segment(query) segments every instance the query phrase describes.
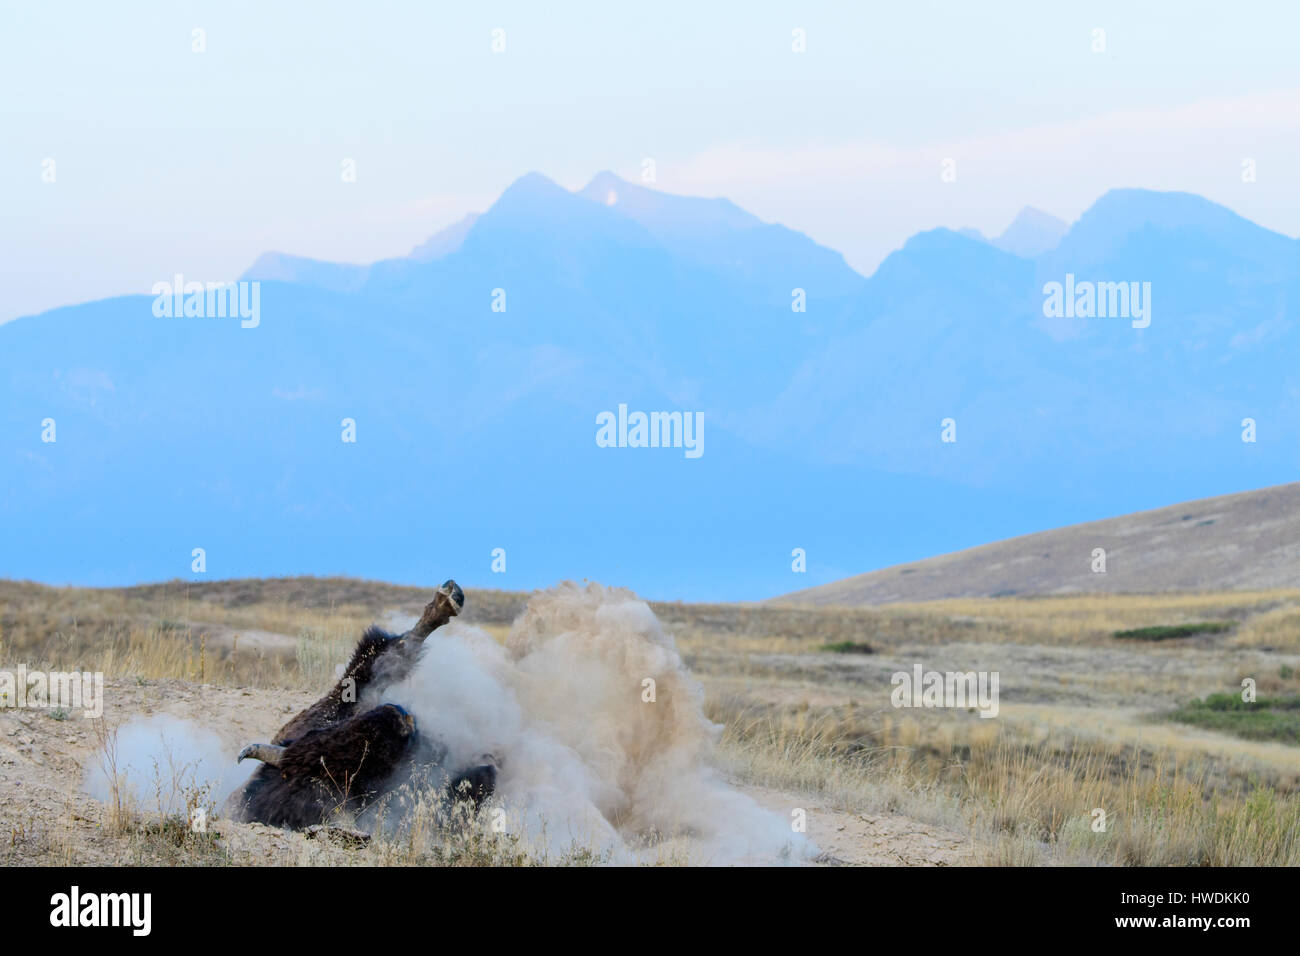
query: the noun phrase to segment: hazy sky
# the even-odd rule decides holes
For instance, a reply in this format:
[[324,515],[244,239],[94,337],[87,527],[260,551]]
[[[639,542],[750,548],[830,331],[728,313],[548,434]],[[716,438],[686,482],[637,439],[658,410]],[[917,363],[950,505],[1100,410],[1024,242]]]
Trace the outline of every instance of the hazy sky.
[[[177,272],[204,281],[234,278],[265,249],[356,263],[398,255],[467,212],[484,209],[514,178],[535,169],[574,189],[605,168],[636,179],[646,157],[656,161],[657,189],[728,197],[765,219],[783,222],[842,252],[864,274],[914,232],[944,224],[1000,232],[1026,203],[1072,221],[1106,189],[1123,186],[1194,190],[1288,236],[1300,234],[1300,3],[808,3],[553,3],[29,2],[0,0],[0,319],[114,294],[140,292]],[[956,160],[957,182],[941,182],[941,163]],[[1242,182],[1242,160],[1255,160],[1258,181]],[[806,30],[806,53],[792,52],[794,29]],[[356,183],[342,182],[343,160],[356,161]],[[505,52],[492,52],[494,29],[504,30]],[[193,52],[195,28],[203,29],[206,52]],[[1097,28],[1105,30],[1105,53],[1092,51]],[[54,183],[42,180],[52,158]]]

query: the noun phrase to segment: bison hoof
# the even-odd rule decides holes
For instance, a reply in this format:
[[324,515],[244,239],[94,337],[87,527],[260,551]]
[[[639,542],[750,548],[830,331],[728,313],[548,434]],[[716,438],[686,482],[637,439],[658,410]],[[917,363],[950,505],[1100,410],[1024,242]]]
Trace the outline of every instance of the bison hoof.
[[452,579],[448,579],[438,590],[447,596],[453,608],[453,614],[458,615],[464,607],[465,599],[463,592],[459,585]]

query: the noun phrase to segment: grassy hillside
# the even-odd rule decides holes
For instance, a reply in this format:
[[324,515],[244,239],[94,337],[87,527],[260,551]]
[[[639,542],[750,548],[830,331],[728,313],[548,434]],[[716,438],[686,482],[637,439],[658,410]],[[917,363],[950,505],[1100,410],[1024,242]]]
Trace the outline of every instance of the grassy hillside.
[[[1082,593],[1145,594],[1271,588],[1300,588],[1300,482],[1260,490],[1210,498],[1019,537],[864,574],[784,595],[777,602],[849,606],[955,598]],[[1105,551],[1105,573],[1094,570],[1097,548]]]

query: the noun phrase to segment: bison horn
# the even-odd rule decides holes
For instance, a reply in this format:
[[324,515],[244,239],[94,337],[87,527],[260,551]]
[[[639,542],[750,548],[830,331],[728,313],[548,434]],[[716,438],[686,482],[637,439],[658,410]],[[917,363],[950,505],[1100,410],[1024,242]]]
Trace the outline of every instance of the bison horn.
[[279,766],[286,748],[282,746],[260,743],[247,745],[238,755],[237,762],[250,757],[272,766]]

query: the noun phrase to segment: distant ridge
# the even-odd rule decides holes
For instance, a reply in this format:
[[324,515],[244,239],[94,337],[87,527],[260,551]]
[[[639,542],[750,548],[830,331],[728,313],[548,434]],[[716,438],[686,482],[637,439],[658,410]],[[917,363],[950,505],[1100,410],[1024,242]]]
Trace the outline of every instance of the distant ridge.
[[[1095,592],[1108,593],[1290,588],[1300,588],[1300,482],[1216,497],[1028,535],[864,574],[776,598],[783,602],[849,606],[955,598]],[[1106,573],[1093,573],[1093,550],[1105,549]]]
[[478,213],[470,213],[450,226],[435,234],[413,249],[409,254],[408,258],[422,262],[434,261],[459,249],[479,217]]
[[991,244],[1004,251],[1025,258],[1033,258],[1056,247],[1069,231],[1069,224],[1034,207],[1025,206],[1004,232],[995,239],[990,240]]
[[270,251],[263,254],[240,276],[240,280],[276,281],[295,282],[339,292],[352,292],[361,288],[368,277],[368,266],[331,262]]

